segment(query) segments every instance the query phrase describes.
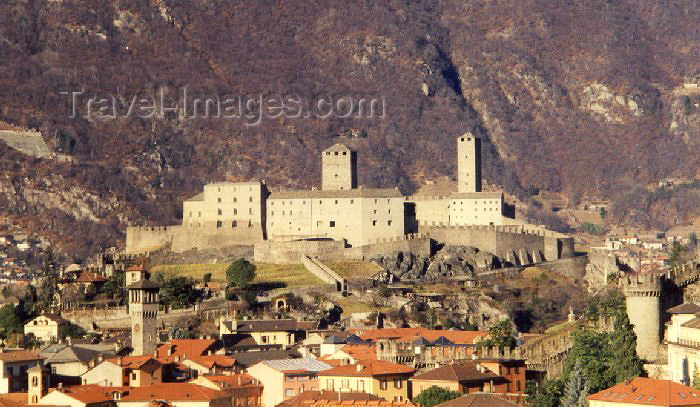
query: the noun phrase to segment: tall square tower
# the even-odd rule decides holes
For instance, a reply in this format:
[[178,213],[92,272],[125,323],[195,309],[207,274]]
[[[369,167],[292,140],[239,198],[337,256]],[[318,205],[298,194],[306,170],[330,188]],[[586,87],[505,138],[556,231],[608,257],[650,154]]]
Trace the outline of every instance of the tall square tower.
[[129,297],[129,313],[131,320],[132,342],[132,355],[138,356],[143,355],[152,354],[156,349],[158,341],[157,322],[157,316],[159,305],[159,293],[160,285],[144,278],[139,281],[133,283],[127,286]]
[[469,132],[457,138],[458,150],[457,148],[458,160],[458,193],[482,192],[481,167],[481,138],[474,136]]
[[322,190],[345,190],[357,188],[357,157],[356,153],[343,144],[337,143],[322,152]]

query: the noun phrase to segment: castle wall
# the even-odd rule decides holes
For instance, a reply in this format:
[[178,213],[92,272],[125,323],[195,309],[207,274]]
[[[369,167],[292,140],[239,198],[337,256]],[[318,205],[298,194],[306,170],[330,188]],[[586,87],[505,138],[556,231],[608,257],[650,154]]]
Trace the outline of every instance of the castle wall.
[[259,223],[239,223],[234,227],[232,222],[222,222],[221,225],[216,221],[202,222],[202,226],[198,226],[188,227],[184,226],[172,227],[173,232],[171,250],[175,252],[181,252],[193,249],[200,249],[220,248],[238,245],[250,245],[263,240],[263,226]]
[[449,214],[449,205],[450,203],[449,196],[412,196],[407,198],[407,200],[415,205],[415,220],[420,224],[449,224],[450,217]]
[[137,227],[128,226],[126,232],[126,244],[125,253],[142,253],[156,250],[166,245],[171,244],[174,232],[179,226],[138,227]]

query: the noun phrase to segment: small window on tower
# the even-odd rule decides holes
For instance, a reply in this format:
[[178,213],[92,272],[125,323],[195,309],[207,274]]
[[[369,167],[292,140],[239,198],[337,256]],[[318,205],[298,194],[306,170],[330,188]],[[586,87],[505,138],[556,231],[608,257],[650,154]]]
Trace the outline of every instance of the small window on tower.
[[330,221],[329,223],[330,227],[335,227],[335,221]]
[[347,153],[348,152],[343,152],[342,155],[346,155]]

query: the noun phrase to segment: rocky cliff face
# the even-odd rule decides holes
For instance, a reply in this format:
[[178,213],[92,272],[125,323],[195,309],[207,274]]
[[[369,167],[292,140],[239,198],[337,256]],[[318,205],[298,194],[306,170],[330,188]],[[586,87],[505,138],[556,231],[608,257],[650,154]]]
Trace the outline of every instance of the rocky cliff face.
[[[362,2],[352,1],[299,2],[136,0],[11,0],[0,4],[0,56],[5,63],[0,71],[0,120],[40,130],[52,150],[69,155],[71,160],[34,159],[3,148],[0,157],[0,189],[7,205],[0,209],[33,227],[63,237],[68,231],[96,236],[90,244],[69,247],[83,252],[118,241],[127,222],[177,223],[180,200],[195,193],[205,181],[264,178],[273,186],[310,186],[318,183],[320,166],[317,154],[344,133],[362,134],[346,141],[360,152],[360,183],[374,186],[399,186],[408,194],[425,180],[455,173],[454,138],[469,129],[488,140],[484,153],[486,180],[519,197],[530,186],[577,196],[590,195],[613,198],[617,208],[611,212],[616,221],[643,223],[664,227],[696,214],[696,190],[654,191],[637,187],[667,177],[694,177],[698,169],[699,93],[695,91],[700,11],[681,1],[641,0],[572,2],[544,0],[506,1],[451,0]],[[241,120],[193,120],[171,115],[150,119],[128,118],[112,119],[84,118],[87,100],[94,95],[154,96],[164,87],[171,97],[186,86],[196,95],[298,93],[305,101],[320,96],[385,97],[387,118],[275,119],[250,127]],[[70,102],[59,92],[85,90],[77,118],[70,118]]]

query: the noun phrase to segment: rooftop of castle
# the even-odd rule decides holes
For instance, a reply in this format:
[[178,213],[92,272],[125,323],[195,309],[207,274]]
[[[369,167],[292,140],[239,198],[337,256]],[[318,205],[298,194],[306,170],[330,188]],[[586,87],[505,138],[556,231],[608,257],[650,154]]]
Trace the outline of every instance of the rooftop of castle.
[[465,193],[455,193],[449,196],[454,199],[498,199],[502,198],[503,192],[467,192]]
[[311,198],[403,198],[403,196],[397,188],[373,189],[375,188],[356,188],[358,189],[334,190],[291,190],[275,192],[271,193],[269,200],[280,199]]
[[348,151],[354,151],[342,143],[337,143],[322,151],[325,152]]

